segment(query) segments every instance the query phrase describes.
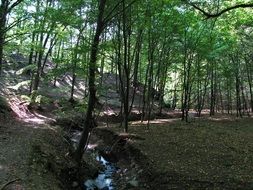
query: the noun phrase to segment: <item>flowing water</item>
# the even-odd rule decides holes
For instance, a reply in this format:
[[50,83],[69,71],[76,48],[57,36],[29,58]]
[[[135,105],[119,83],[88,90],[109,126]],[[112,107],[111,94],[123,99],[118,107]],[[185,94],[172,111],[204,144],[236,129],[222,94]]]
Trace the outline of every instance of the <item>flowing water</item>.
[[[97,161],[103,166],[104,170],[99,172],[98,176],[94,179],[89,179],[84,182],[84,190],[116,190],[115,185],[112,178],[113,174],[117,172],[118,169],[116,167],[113,163],[109,162],[100,155],[99,154],[96,158]],[[79,142],[81,133],[78,131],[73,131],[71,140],[74,146],[75,148],[78,142]]]
[[84,189],[89,190],[98,190],[96,189],[103,190],[115,190],[115,186],[114,186],[112,177],[115,172],[117,172],[117,168],[111,163],[107,161],[101,156],[97,156],[97,158],[96,159],[104,166],[105,170],[100,172],[96,179],[90,179],[84,182]]

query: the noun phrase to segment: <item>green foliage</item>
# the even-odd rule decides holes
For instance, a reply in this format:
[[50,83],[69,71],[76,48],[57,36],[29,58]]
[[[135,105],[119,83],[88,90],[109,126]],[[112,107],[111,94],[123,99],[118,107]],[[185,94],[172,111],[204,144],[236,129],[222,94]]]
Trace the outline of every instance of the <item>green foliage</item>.
[[31,102],[34,103],[36,99],[36,98],[38,95],[38,91],[34,90],[33,90],[30,96]]
[[78,113],[85,113],[87,110],[88,105],[87,100],[83,100],[79,102],[77,102],[74,106],[74,110]]
[[[101,71],[106,72],[118,73],[118,65],[121,65],[122,79],[128,74],[133,81],[135,63],[137,62],[137,52],[139,51],[137,78],[139,82],[143,84],[151,79],[151,87],[160,90],[165,90],[164,95],[166,99],[172,101],[174,88],[176,88],[176,94],[179,105],[182,94],[184,93],[184,79],[189,82],[192,93],[190,99],[195,102],[197,93],[202,93],[205,80],[209,81],[211,77],[211,69],[215,69],[216,82],[223,78],[221,87],[225,89],[225,83],[235,77],[235,66],[231,64],[231,55],[238,54],[238,60],[242,67],[240,71],[243,79],[242,83],[249,84],[244,75],[247,68],[252,76],[252,69],[246,67],[244,57],[250,58],[252,51],[252,10],[248,9],[239,9],[223,15],[216,19],[204,19],[202,13],[183,1],[177,0],[159,0],[135,1],[130,7],[130,1],[125,1],[127,6],[126,15],[123,15],[122,2],[118,1],[108,0],[106,6],[104,19],[108,19],[105,23],[104,31],[100,37],[96,67],[96,81],[100,81]],[[41,74],[43,82],[50,82],[56,78],[66,74],[72,75],[76,74],[78,78],[88,80],[88,64],[90,60],[90,52],[95,32],[99,1],[90,0],[32,1],[24,0],[24,4],[13,11],[10,20],[24,19],[8,31],[5,49],[6,53],[19,52],[26,57],[33,56],[32,64],[19,69],[16,74],[21,75],[29,71],[36,74],[39,68],[37,58],[42,52],[42,65],[47,52],[49,60],[53,61],[49,68],[45,68]],[[232,1],[207,1],[190,1],[211,12],[217,12],[217,6],[221,9],[233,5]],[[29,85],[31,80],[27,80],[12,86],[13,89],[18,90]],[[37,94],[31,97],[32,102],[41,101]],[[62,93],[70,89],[69,85],[59,90],[54,91]],[[208,81],[206,96],[210,94],[211,85]],[[87,108],[85,103],[77,108],[83,111]],[[123,67],[124,57],[127,57],[127,65]],[[98,94],[103,94],[104,90],[98,88]],[[245,93],[249,93],[248,86],[245,86]],[[124,67],[130,68],[128,72],[124,72]],[[125,33],[127,47],[125,47],[124,34]],[[151,64],[153,71],[149,73]],[[248,1],[242,0],[241,4]],[[117,85],[114,90],[119,90]],[[213,68],[215,62],[217,67]],[[7,40],[16,35],[13,39]],[[162,86],[165,81],[165,88]],[[146,84],[146,92],[148,88]],[[125,31],[123,25],[125,24]]]
[[21,95],[21,98],[22,100],[28,102],[26,103],[31,103],[31,97],[26,95]]
[[32,91],[31,95],[29,96],[31,97],[25,96],[23,95],[22,97],[23,99],[28,101],[28,102],[37,104],[38,105],[46,105],[51,103],[54,101],[51,98],[44,96],[40,94],[38,94],[38,91]]

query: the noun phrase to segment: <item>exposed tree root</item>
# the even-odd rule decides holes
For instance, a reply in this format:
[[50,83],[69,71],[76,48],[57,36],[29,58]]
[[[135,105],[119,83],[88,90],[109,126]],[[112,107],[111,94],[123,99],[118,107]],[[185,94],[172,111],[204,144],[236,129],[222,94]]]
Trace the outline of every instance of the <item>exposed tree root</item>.
[[7,182],[1,186],[0,190],[4,190],[7,186],[17,181],[18,181],[22,180],[19,178],[17,178],[13,180]]

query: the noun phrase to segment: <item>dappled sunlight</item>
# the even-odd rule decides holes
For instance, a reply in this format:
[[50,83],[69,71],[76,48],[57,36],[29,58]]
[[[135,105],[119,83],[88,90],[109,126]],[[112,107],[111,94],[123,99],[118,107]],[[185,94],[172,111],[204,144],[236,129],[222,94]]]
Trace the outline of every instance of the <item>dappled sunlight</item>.
[[98,148],[98,144],[94,143],[96,144],[88,144],[86,149],[89,150],[94,150],[97,146]]
[[119,136],[124,138],[124,137],[128,138],[126,137],[133,137],[138,135],[135,133],[130,133],[122,132],[118,134]]
[[109,107],[108,106],[104,112],[103,110],[104,115],[113,116],[111,115],[116,115],[115,111]]
[[45,124],[46,123],[45,120],[37,118],[26,118],[22,120],[27,123],[41,124]]
[[33,116],[29,110],[28,109],[26,105],[17,98],[14,98],[14,97],[10,99],[9,103],[12,110],[17,116],[19,118],[23,119],[27,118],[31,118]]
[[[219,113],[215,115],[216,116],[209,117],[206,119],[213,121],[235,121],[239,119],[239,117],[235,117],[235,115],[223,114],[219,114]],[[252,116],[248,115],[244,118],[249,118]]]
[[35,112],[32,113],[28,108],[26,102],[22,102],[17,98],[15,97],[14,99],[14,97],[10,99],[9,103],[10,107],[17,117],[23,121],[27,123],[36,124],[44,124],[50,121],[55,121],[54,119],[50,118]]
[[60,87],[61,84],[56,80],[55,85],[56,87]]
[[[181,119],[177,118],[175,119],[158,119],[149,121],[150,124],[163,124],[172,123]],[[133,126],[146,125],[148,124],[148,121],[142,121],[144,122],[138,121],[135,121],[131,122],[132,127]]]
[[229,117],[219,117],[213,118],[215,117],[210,117],[209,120],[214,121],[226,121],[224,120],[229,121],[231,121],[235,119],[233,118],[232,118],[228,116]]

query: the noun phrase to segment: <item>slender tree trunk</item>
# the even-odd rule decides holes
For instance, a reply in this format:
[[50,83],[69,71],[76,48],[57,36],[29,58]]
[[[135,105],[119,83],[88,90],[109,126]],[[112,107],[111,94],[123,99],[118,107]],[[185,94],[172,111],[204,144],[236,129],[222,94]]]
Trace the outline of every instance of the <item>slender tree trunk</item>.
[[186,120],[187,121],[186,107],[187,97],[187,84],[186,86],[187,80],[187,57],[188,53],[187,48],[187,32],[185,29],[184,40],[184,52],[183,69],[183,79],[182,88],[181,101],[182,107],[181,105],[181,110],[182,114],[181,119],[182,121]]
[[[55,50],[56,54],[56,61],[55,65],[56,64],[54,68],[54,70],[57,70],[59,65],[59,61],[63,59],[64,54],[63,52],[64,44],[61,40],[60,42],[57,50]],[[56,76],[55,74],[53,82],[53,86],[56,87],[57,78],[57,74]]]
[[129,108],[129,112],[130,114],[135,100],[136,90],[138,87],[138,72],[140,61],[140,53],[142,46],[142,34],[143,30],[140,30],[137,37],[136,42],[136,46],[135,59],[134,63],[133,80],[133,88],[134,88],[133,90],[131,103]]
[[72,62],[73,66],[72,64],[72,80],[71,89],[71,93],[69,101],[72,103],[74,103],[74,94],[76,79],[76,71],[77,67],[78,55],[78,48],[81,40],[81,36],[83,32],[84,28],[85,29],[84,27],[80,29],[79,33],[78,38],[73,51]]
[[3,62],[3,53],[5,40],[6,28],[6,23],[8,11],[8,2],[7,0],[3,0],[0,7],[0,76],[2,72]]
[[226,81],[227,85],[226,83],[227,89],[226,88],[227,102],[227,106],[226,104],[227,110],[227,114],[230,114],[230,89],[231,91],[230,87],[229,80],[228,78]]
[[221,82],[219,82],[219,90],[220,100],[221,112],[223,115],[224,111],[224,107],[223,100],[223,96],[221,86]]
[[238,116],[242,117],[241,106],[240,90],[240,84],[239,77],[237,74],[236,79],[236,96],[237,110],[237,117],[240,117]]
[[11,13],[12,9],[19,5],[23,0],[9,1],[11,0],[1,0],[0,7],[0,75],[1,75],[3,67],[3,53],[5,41],[5,36],[8,31],[11,28],[6,27],[7,21],[7,15]]
[[123,11],[123,35],[124,53],[123,59],[124,77],[124,85],[125,83],[124,90],[124,109],[123,120],[124,128],[125,132],[128,132],[128,128],[129,106],[129,87],[130,81],[129,77],[130,75],[129,64],[128,56],[130,56],[128,53],[128,40],[131,40],[128,38],[127,31],[127,22],[126,13],[125,6],[126,8],[125,0],[122,1]]
[[236,105],[237,117],[242,117],[241,103],[240,90],[240,78],[239,74],[240,68],[240,64],[238,59],[238,55],[235,55],[235,57],[232,56],[232,61],[234,65],[235,77],[236,84],[235,82],[236,88]]
[[149,67],[150,67],[148,63],[146,70],[145,76],[145,80],[143,89],[142,102],[142,114],[141,121],[142,123],[145,119],[146,115],[146,110],[145,112],[146,106],[146,98],[147,94],[146,96],[147,87],[148,79]]
[[151,116],[153,98],[155,94],[155,90],[156,91],[153,87],[154,71],[153,73],[154,67],[154,57],[155,43],[153,38],[154,38],[153,34],[150,28],[149,35],[149,43],[148,58],[149,70],[148,75],[148,79],[147,90],[148,88],[147,95],[147,108],[148,112],[146,120],[147,118],[148,122],[147,127],[149,130],[149,127]]
[[43,63],[41,70],[41,73],[44,74],[44,69],[46,64],[48,60],[49,55],[52,53],[53,48],[57,42],[56,35],[57,37],[56,33],[53,39],[51,39],[49,47],[49,49],[48,49],[44,60]]
[[250,66],[249,61],[245,56],[246,69],[248,82],[250,95],[250,104],[252,114],[253,112],[253,92],[252,77],[252,71],[251,73],[252,69],[252,66]]
[[85,146],[86,146],[90,131],[94,126],[94,121],[93,114],[94,108],[96,101],[96,93],[95,80],[96,66],[98,49],[100,38],[100,36],[103,31],[104,25],[103,18],[106,2],[106,0],[100,0],[99,5],[99,11],[97,21],[95,36],[94,36],[92,44],[90,57],[89,68],[89,92],[90,92],[88,101],[88,105],[84,126],[80,140],[76,151],[74,155],[74,156],[76,160],[79,164],[81,163],[82,155],[83,155]]
[[41,48],[38,53],[37,68],[35,74],[34,82],[33,87],[33,91],[37,91],[38,90],[41,74],[41,68],[42,64],[43,52],[44,52],[43,47],[43,33],[41,33],[40,36],[40,48]]
[[245,112],[248,112],[248,107],[246,97],[244,91],[244,85],[242,80],[241,83],[241,87],[240,85],[241,89],[241,94],[243,105],[243,113],[245,116]]

